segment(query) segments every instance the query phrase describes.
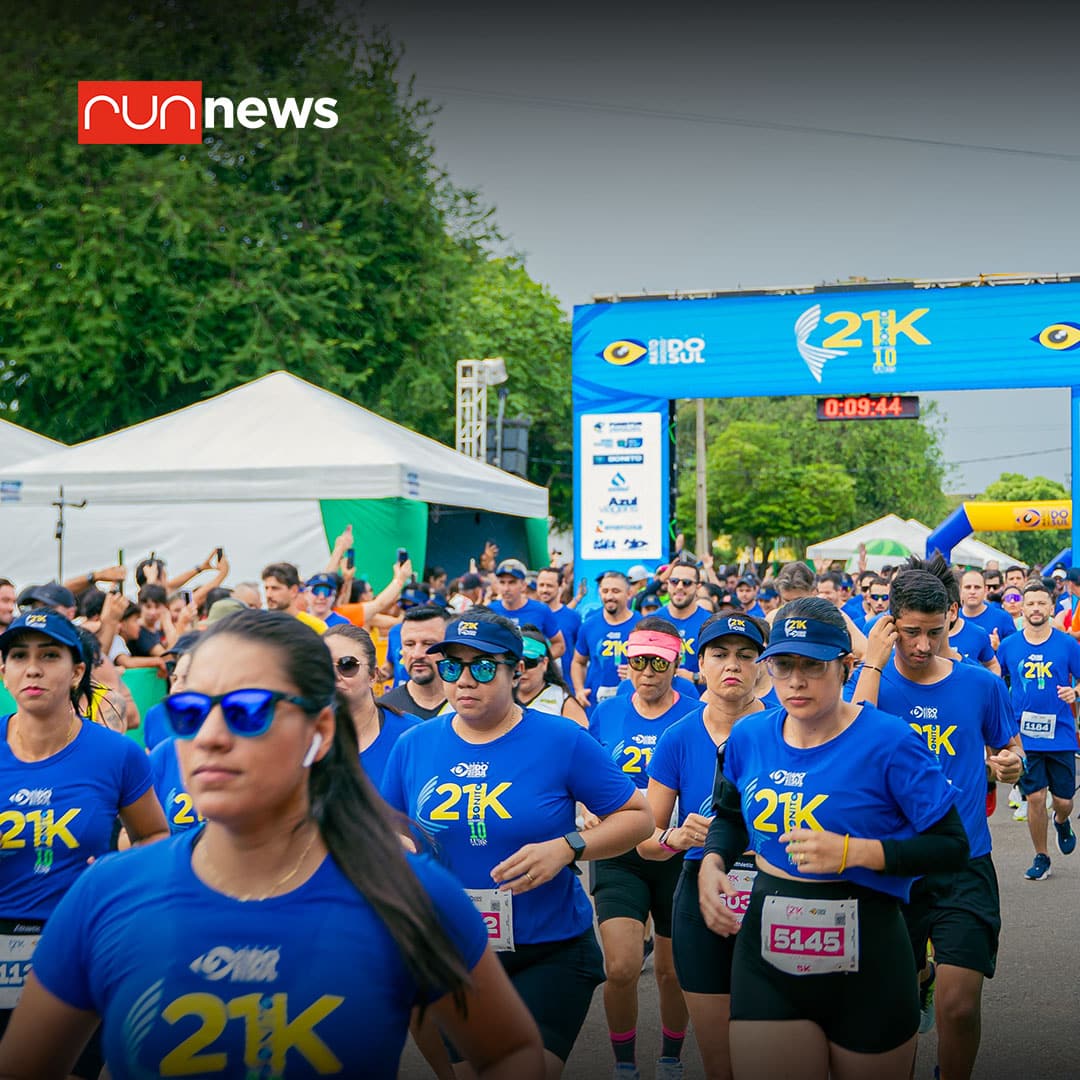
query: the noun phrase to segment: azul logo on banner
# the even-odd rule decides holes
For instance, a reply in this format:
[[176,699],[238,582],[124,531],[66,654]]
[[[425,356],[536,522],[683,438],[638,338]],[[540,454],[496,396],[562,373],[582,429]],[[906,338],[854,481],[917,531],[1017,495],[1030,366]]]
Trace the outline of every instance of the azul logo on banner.
[[78,86],[78,143],[86,144],[197,144],[202,142],[204,129],[243,127],[249,129],[258,129],[268,125],[278,129],[315,127],[327,129],[337,126],[336,99],[328,97],[312,98],[246,97],[237,101],[224,97],[202,97],[202,81],[79,81]]
[[623,513],[636,510],[638,506],[638,501],[637,497],[621,497],[613,496],[607,503],[603,509],[607,512],[612,513]]
[[622,339],[609,343],[598,355],[608,363],[617,366],[629,366],[647,356],[650,365],[696,364],[705,363],[704,351],[706,344],[704,337],[694,336],[686,338],[652,338],[645,342],[632,339]]
[[[821,384],[825,365],[830,360],[868,346],[873,356],[872,374],[894,374],[897,367],[898,344],[903,337],[906,345],[929,346],[931,341],[917,324],[931,309],[927,307],[916,307],[901,315],[894,309],[861,312],[835,311],[822,317],[821,304],[814,304],[801,313],[794,324],[796,348],[814,379]],[[812,344],[810,339],[822,321],[838,329],[823,338],[820,345]]]

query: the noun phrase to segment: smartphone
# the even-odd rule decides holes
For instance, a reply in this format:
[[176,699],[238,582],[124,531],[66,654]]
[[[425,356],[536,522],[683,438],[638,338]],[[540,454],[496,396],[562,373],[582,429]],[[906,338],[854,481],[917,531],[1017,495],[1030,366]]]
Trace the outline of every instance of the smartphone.
[[220,563],[223,557],[223,547],[217,547],[215,551],[215,559],[216,563]]
[[192,590],[184,588],[180,590],[180,594],[183,599],[185,606],[191,604],[193,597]]
[[345,564],[347,569],[353,569],[355,564],[355,548],[348,548],[345,553]]
[[409,560],[407,549],[399,547],[397,550],[397,561],[400,566]]
[[[123,549],[118,549],[117,558],[117,565],[122,566],[124,565],[124,554]],[[122,596],[124,595],[124,582],[122,579],[118,584],[116,591]]]

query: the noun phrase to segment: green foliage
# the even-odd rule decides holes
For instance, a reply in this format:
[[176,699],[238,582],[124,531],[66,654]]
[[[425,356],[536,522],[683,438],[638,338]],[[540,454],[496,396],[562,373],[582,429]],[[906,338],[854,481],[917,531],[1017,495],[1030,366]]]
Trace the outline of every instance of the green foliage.
[[[1028,532],[974,532],[974,537],[1012,555],[1027,565],[1044,565],[1071,542],[1071,530],[1052,530]],[[1042,476],[1028,477],[1015,473],[1002,473],[998,480],[991,483],[976,501],[989,501],[1018,502],[1069,499],[1071,494],[1063,484]]]
[[[935,524],[945,515],[946,501],[941,489],[945,471],[931,407],[928,421],[818,422],[813,399],[802,397],[726,399],[706,404],[709,527],[712,533],[731,533],[738,544],[753,541],[767,549],[776,538],[788,540],[797,548],[857,526],[891,512]],[[676,508],[681,525],[689,531],[694,520],[694,412],[692,402],[680,405],[678,426],[679,496]]]
[[[117,0],[87,6],[76,24],[69,4],[46,0],[20,14],[19,44],[0,71],[0,86],[19,115],[18,134],[0,143],[0,233],[0,409],[10,420],[71,443],[190,404],[280,368],[452,444],[455,360],[472,355],[505,355],[512,375],[511,406],[544,411],[533,431],[534,479],[563,481],[569,426],[569,324],[551,297],[515,262],[491,258],[498,236],[492,213],[473,193],[456,188],[434,165],[430,107],[398,82],[398,49],[383,35],[359,37],[330,0],[284,0],[275,4],[150,1],[136,11]],[[75,134],[77,80],[200,78],[206,97],[335,97],[340,121],[334,129],[214,128],[199,146],[79,146]],[[552,512],[569,517],[569,498],[563,482]]]

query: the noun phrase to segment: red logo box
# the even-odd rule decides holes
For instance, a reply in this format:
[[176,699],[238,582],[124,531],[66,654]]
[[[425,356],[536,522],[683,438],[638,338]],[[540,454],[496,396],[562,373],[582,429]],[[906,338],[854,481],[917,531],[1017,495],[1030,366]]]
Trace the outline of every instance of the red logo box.
[[79,81],[78,86],[78,143],[83,144],[199,144],[202,140],[203,100],[201,81]]

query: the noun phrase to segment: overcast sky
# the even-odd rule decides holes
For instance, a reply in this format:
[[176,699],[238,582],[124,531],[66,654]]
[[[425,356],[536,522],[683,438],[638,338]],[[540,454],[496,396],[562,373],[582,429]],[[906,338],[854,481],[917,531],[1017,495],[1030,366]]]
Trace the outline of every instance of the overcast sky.
[[[435,10],[417,0],[375,0],[365,9],[368,21],[386,25],[405,48],[405,70],[415,75],[417,92],[442,106],[433,131],[438,159],[459,185],[480,188],[533,277],[549,285],[568,310],[598,294],[822,283],[845,278],[954,278],[989,273],[1080,273],[1080,153],[1075,72],[1080,16],[1072,4],[1052,15],[1026,4],[1001,13],[983,6],[905,5],[769,4],[762,14],[715,3],[698,15],[693,5],[652,5],[647,14],[630,6],[449,4]],[[1066,481],[1070,469],[1067,390],[943,393],[945,450],[955,469],[949,490],[977,493],[1006,469]]]

